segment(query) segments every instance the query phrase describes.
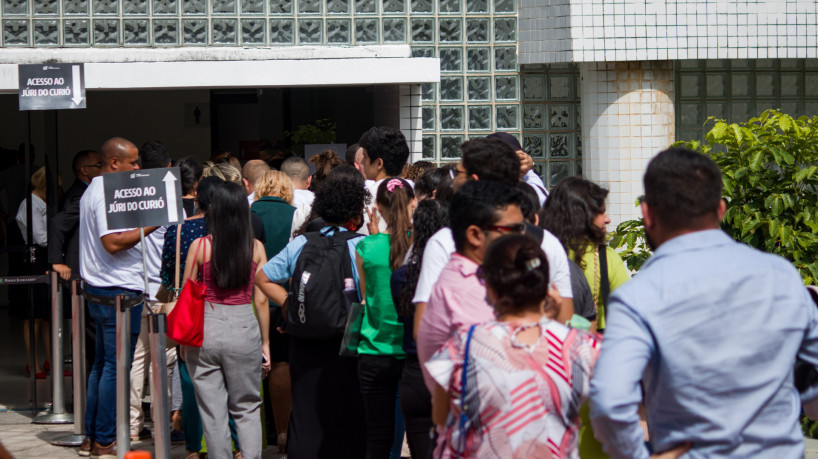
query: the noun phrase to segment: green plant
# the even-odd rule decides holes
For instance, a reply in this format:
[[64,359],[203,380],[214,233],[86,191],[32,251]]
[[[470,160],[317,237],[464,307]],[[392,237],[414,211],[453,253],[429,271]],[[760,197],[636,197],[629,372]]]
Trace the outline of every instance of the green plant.
[[643,218],[625,221],[619,224],[613,233],[608,243],[612,248],[619,249],[618,252],[628,268],[632,271],[638,271],[644,263],[650,257],[651,252],[646,242]]
[[[761,250],[779,255],[791,261],[799,271],[806,284],[817,283],[818,277],[818,220],[818,116],[794,118],[775,110],[767,110],[762,115],[746,122],[729,124],[722,120],[707,119],[713,126],[706,136],[706,144],[695,141],[674,143],[710,156],[721,169],[724,189],[723,195],[728,207],[721,227],[734,239]],[[647,257],[642,220],[630,220],[619,225],[611,241],[611,247],[624,247],[623,258],[631,269],[638,269]]]
[[292,131],[285,131],[284,135],[291,145],[291,151],[298,155],[304,155],[304,145],[311,144],[333,144],[336,140],[336,123],[328,119],[315,120],[314,124],[301,125]]

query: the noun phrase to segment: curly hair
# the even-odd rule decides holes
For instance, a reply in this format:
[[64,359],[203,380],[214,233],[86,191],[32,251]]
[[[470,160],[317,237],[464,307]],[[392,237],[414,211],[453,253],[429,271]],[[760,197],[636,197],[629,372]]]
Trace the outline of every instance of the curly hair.
[[557,237],[567,251],[573,252],[573,260],[583,268],[582,256],[590,245],[598,245],[605,243],[605,230],[596,226],[593,222],[596,217],[605,211],[605,200],[609,191],[592,182],[578,177],[567,177],[559,182],[552,190],[541,212],[540,226],[549,231]]
[[417,181],[419,177],[428,171],[436,168],[435,164],[431,162],[427,161],[416,161],[410,165],[406,177],[407,180]]
[[547,296],[549,285],[549,267],[547,259],[539,244],[532,238],[524,234],[507,234],[497,239],[488,247],[483,263],[478,272],[478,276],[484,280],[487,290],[491,290],[495,296],[493,306],[497,317],[509,313],[516,313],[539,307]]
[[413,232],[414,240],[408,261],[406,282],[401,292],[399,301],[396,306],[400,317],[410,317],[414,315],[415,307],[412,301],[418,281],[423,259],[424,251],[429,239],[439,230],[448,225],[448,218],[449,206],[448,202],[435,199],[427,199],[418,203],[413,216]]
[[289,177],[282,172],[273,170],[268,170],[256,181],[255,190],[255,200],[267,196],[276,197],[280,198],[288,204],[292,204],[294,196],[294,190],[293,185]]
[[[324,183],[315,193],[312,210],[316,216],[322,218],[327,224],[344,226],[352,220],[362,217],[363,210],[368,200],[369,194],[364,185],[363,176],[352,168],[357,174],[350,174],[343,171],[337,173],[333,172],[329,174]],[[350,168],[351,166],[344,165],[336,169]]]

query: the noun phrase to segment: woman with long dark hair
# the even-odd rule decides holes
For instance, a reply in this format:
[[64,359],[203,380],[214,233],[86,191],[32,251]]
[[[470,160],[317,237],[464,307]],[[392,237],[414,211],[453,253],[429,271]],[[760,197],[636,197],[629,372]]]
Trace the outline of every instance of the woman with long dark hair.
[[[592,182],[578,177],[569,177],[559,182],[551,192],[541,212],[540,225],[554,234],[564,246],[569,257],[577,263],[584,273],[592,293],[597,320],[592,323],[591,330],[605,331],[605,306],[608,294],[628,280],[629,275],[623,261],[613,249],[605,245],[606,225],[611,222],[606,213],[606,198],[609,191]],[[588,459],[600,459],[608,457],[599,441],[594,437],[590,421],[588,404],[581,409],[581,425],[579,433],[579,444],[581,456]]]
[[431,418],[431,395],[424,383],[417,355],[417,348],[413,333],[415,320],[419,320],[421,316],[415,317],[415,306],[412,300],[422,264],[424,250],[428,241],[435,232],[448,225],[448,202],[435,199],[426,199],[419,202],[413,214],[413,243],[405,264],[394,271],[391,278],[391,292],[399,320],[403,323],[404,332],[403,347],[406,357],[400,383],[400,405],[406,428],[407,439],[412,457],[416,459],[427,458],[430,451],[429,432],[433,424]]
[[491,243],[476,276],[485,284],[487,300],[493,307],[496,320],[462,328],[424,365],[436,383],[433,398],[433,420],[442,429],[436,457],[558,457],[578,459],[577,440],[579,406],[589,395],[589,383],[599,350],[599,343],[593,334],[566,326],[548,317],[551,305],[559,300],[558,294],[549,294],[549,265],[541,247],[532,237],[521,234],[508,234]]
[[[262,442],[260,414],[262,400],[258,391],[263,372],[269,371],[269,308],[263,293],[252,284],[254,277],[266,260],[264,245],[252,237],[249,207],[244,189],[235,183],[224,182],[215,187],[207,216],[209,235],[194,241],[191,245],[186,264],[184,280],[201,277],[207,289],[205,296],[204,340],[201,348],[185,347],[185,357],[195,389],[209,456],[220,459],[232,457],[230,436],[228,428],[228,413],[235,421],[243,458],[260,458]],[[254,299],[258,318],[254,313],[252,303]]]

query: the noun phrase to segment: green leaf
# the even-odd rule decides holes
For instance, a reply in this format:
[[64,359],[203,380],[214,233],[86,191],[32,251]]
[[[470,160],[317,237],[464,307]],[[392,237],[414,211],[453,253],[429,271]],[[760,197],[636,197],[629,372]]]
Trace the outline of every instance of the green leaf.
[[750,158],[749,167],[750,171],[757,172],[762,168],[763,164],[764,156],[764,151],[758,150],[753,152]]
[[787,132],[793,127],[793,120],[791,116],[787,115],[782,115],[778,120],[778,125],[779,127],[782,131]]
[[818,166],[810,166],[810,167],[797,170],[793,176],[793,181],[796,183],[800,183],[807,179],[812,177],[818,169]]

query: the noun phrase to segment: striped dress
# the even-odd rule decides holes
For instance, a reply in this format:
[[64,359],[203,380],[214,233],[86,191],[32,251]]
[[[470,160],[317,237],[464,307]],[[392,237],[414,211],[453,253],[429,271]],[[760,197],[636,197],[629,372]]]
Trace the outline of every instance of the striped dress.
[[[475,326],[470,346],[466,398],[467,429],[460,428],[462,374],[468,327],[463,328],[444,345],[426,364],[427,370],[437,383],[449,390],[451,405],[446,427],[441,433],[435,457],[458,457],[458,449],[462,449],[462,457],[543,458],[578,458],[577,439],[580,406],[587,398],[592,370],[600,349],[600,339],[595,335],[565,326],[544,317],[539,323],[523,324],[504,322],[489,322]],[[516,335],[521,331],[539,325],[541,333],[536,343],[529,345],[517,342]]]

